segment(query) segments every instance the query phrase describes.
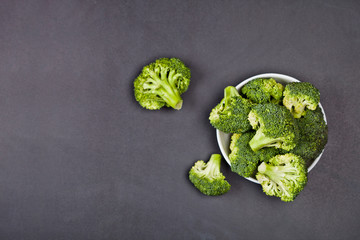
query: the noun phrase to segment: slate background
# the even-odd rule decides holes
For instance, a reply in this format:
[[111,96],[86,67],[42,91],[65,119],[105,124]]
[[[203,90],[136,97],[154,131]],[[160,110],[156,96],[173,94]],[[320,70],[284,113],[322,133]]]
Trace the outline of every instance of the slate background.
[[[2,0],[0,7],[0,239],[54,239],[305,239],[356,239],[359,235],[360,197],[359,128],[360,2],[356,1],[144,1],[22,1]],[[293,203],[286,203],[264,195],[260,187],[232,173],[226,163],[222,163],[222,170],[232,185],[231,192],[219,197],[207,197],[200,194],[188,181],[187,172],[196,160],[209,158],[211,153],[219,152],[214,131],[207,120],[210,109],[221,99],[224,86],[235,85],[250,76],[267,72],[283,73],[313,84],[321,90],[321,102],[326,111],[329,128],[329,141],[321,160],[309,175],[308,185]],[[183,95],[184,105],[181,111],[170,110],[150,111],[141,108],[134,99],[132,82],[143,66],[157,58],[173,56],[181,58],[192,70],[192,80],[188,91]]]

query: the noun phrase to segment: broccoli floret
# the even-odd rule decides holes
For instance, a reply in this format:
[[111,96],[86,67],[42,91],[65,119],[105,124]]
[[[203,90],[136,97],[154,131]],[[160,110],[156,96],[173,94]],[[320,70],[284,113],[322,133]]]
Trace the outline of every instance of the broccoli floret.
[[283,106],[272,103],[267,103],[265,104],[259,104],[252,108],[249,114],[249,120],[251,125],[253,129],[257,130],[255,136],[250,140],[249,144],[253,151],[257,151],[264,147],[274,147],[283,149],[287,151],[293,149],[296,145],[298,138],[298,129],[295,120],[290,112]]
[[253,102],[256,103],[268,103],[270,102],[277,103],[281,102],[284,87],[281,83],[277,83],[273,78],[258,78],[260,79],[255,79],[251,81],[250,81],[243,86],[241,90],[244,95]]
[[320,99],[320,94],[319,90],[314,87],[311,83],[305,82],[294,82],[286,85],[283,95],[284,95],[283,104],[293,114],[295,118],[299,118],[306,114],[306,108],[310,110],[315,110],[319,103]]
[[251,126],[248,120],[248,115],[253,105],[250,101],[240,96],[236,88],[232,86],[229,86],[224,89],[224,97],[220,103],[216,107],[212,109],[209,118],[211,125],[217,129],[226,133],[238,133],[245,132],[251,129]]
[[304,117],[296,119],[297,124],[299,128],[300,136],[299,140],[295,148],[291,150],[291,152],[302,157],[306,161],[307,166],[311,165],[312,161],[321,153],[325,146],[327,142],[328,138],[328,128],[321,110],[319,106],[313,111],[308,111]]
[[229,155],[231,166],[231,170],[241,176],[246,177],[254,176],[259,162],[266,161],[278,154],[279,154],[279,150],[272,147],[260,149],[259,151],[255,152],[249,147],[249,142],[256,133],[252,131],[241,134],[233,134],[231,138],[230,149],[231,153]]
[[230,190],[231,185],[225,180],[225,176],[220,172],[221,154],[212,154],[208,162],[206,164],[204,161],[200,160],[196,162],[189,172],[189,178],[196,188],[200,190],[203,194],[211,196],[217,195],[221,195],[225,193]]
[[272,158],[266,163],[264,162],[259,165],[258,170],[256,177],[259,182],[262,186],[263,190],[267,195],[272,196],[280,197],[282,201],[288,202],[293,201],[298,194],[302,191],[305,186],[307,182],[307,169],[304,161],[301,157],[291,153],[282,155],[278,155]]
[[152,110],[156,110],[161,108],[166,105],[167,106],[178,110],[181,109],[183,101],[180,95],[186,91],[190,82],[190,69],[180,60],[176,58],[161,58],[143,68],[141,74],[134,80],[134,90],[136,99],[142,107]]

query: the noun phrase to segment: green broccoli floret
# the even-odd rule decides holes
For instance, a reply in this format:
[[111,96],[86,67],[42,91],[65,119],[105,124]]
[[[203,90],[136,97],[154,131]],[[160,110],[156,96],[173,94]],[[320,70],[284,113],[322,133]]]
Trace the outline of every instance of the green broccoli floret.
[[258,170],[256,177],[259,182],[262,186],[263,190],[267,195],[272,196],[280,197],[282,201],[288,202],[293,201],[298,194],[302,191],[305,186],[307,182],[307,169],[304,160],[300,157],[291,153],[282,155],[278,155],[272,158],[266,163],[264,162],[259,165]]
[[277,103],[281,102],[284,87],[281,83],[277,83],[273,78],[260,78],[247,82],[241,89],[242,93],[249,99],[253,102],[256,103],[268,103],[270,102]]
[[315,110],[319,103],[320,99],[320,94],[319,90],[314,87],[311,83],[305,82],[294,82],[286,85],[283,95],[284,95],[283,104],[293,114],[295,118],[299,118],[306,114],[306,108],[310,110]]
[[161,58],[143,68],[141,74],[134,80],[134,90],[136,99],[142,107],[152,110],[156,110],[161,108],[166,105],[167,106],[178,110],[181,109],[183,101],[180,95],[186,91],[190,82],[190,69],[180,60],[176,58]]
[[272,147],[260,149],[260,150],[255,152],[251,149],[248,142],[252,139],[256,132],[250,131],[252,132],[248,132],[241,134],[233,134],[231,138],[229,159],[231,164],[231,170],[241,176],[246,177],[254,176],[255,171],[256,172],[259,162],[266,161],[278,154],[279,154],[279,150]]
[[225,176],[220,172],[221,154],[212,154],[208,162],[206,164],[204,161],[200,160],[196,162],[189,172],[189,178],[196,188],[200,190],[203,194],[211,196],[217,195],[221,195],[225,193],[230,190],[231,185],[225,180]]
[[248,115],[253,105],[250,101],[241,97],[236,88],[232,86],[229,86],[224,89],[224,97],[220,103],[216,107],[212,109],[209,118],[211,125],[217,129],[226,133],[238,133],[245,132],[251,129],[251,126],[248,120]]
[[295,120],[290,112],[283,106],[272,103],[268,103],[264,104],[259,104],[252,108],[250,112],[248,117],[253,129],[257,130],[255,136],[250,140],[249,144],[253,151],[257,151],[264,147],[274,147],[283,149],[287,151],[293,149],[296,145],[298,138],[298,129]]
[[311,165],[312,161],[321,153],[325,146],[327,142],[328,138],[328,128],[321,110],[319,106],[313,111],[308,111],[304,117],[296,119],[297,124],[299,128],[300,136],[298,143],[295,148],[291,150],[291,152],[302,157],[306,161],[307,166]]

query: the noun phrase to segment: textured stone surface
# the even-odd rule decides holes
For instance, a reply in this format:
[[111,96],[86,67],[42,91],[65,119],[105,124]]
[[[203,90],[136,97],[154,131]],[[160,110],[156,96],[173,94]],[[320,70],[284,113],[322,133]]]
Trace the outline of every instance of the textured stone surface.
[[[359,235],[360,198],[359,127],[360,5],[358,1],[98,1],[17,1],[3,0],[0,4],[0,239],[79,239],[343,239],[356,239]],[[237,84],[248,77],[265,72],[283,73],[314,84],[321,91],[321,102],[326,112],[329,126],[329,141],[321,160],[309,175],[308,185],[293,203],[284,203],[262,193],[261,187],[238,176],[223,161],[222,170],[233,187],[229,193],[219,197],[207,197],[200,194],[187,179],[188,170],[198,158],[207,160],[212,153],[218,153],[215,131],[207,121],[209,112],[222,97],[224,87]],[[181,111],[170,110],[150,111],[141,108],[133,96],[133,81],[143,66],[157,57],[180,57],[192,69],[192,81],[188,91],[183,95],[184,105]]]

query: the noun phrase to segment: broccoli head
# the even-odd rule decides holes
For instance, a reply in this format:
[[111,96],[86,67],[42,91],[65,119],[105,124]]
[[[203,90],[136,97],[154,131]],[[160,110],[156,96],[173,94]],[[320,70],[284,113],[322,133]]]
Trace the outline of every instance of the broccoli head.
[[209,118],[211,125],[217,129],[226,133],[238,133],[245,132],[251,129],[251,126],[248,120],[248,115],[253,105],[250,101],[240,96],[236,88],[232,86],[229,86],[224,89],[224,97],[220,103],[216,107],[212,109]]
[[325,146],[327,142],[328,138],[328,128],[321,110],[319,106],[313,111],[308,111],[304,117],[296,119],[297,124],[299,128],[300,137],[298,142],[295,148],[291,150],[291,152],[302,157],[306,161],[307,166],[311,165],[312,161],[321,153]]
[[305,115],[307,109],[311,110],[315,110],[319,103],[320,99],[320,93],[318,89],[314,87],[311,83],[305,82],[294,82],[286,85],[283,95],[284,95],[283,104],[293,114],[295,118],[299,118]]
[[267,163],[265,162],[261,163],[258,168],[258,172],[256,176],[264,191],[267,195],[272,196],[280,197],[282,201],[288,202],[293,201],[298,194],[302,191],[305,186],[307,182],[307,169],[304,161],[301,157],[291,153],[282,155],[278,155],[270,159]]
[[190,82],[190,69],[180,60],[176,58],[161,58],[143,68],[141,74],[134,80],[134,91],[136,99],[142,107],[152,110],[156,110],[166,106],[171,107],[178,110],[181,109],[183,101],[180,95],[186,91]]
[[243,86],[241,90],[244,95],[253,102],[256,103],[268,103],[270,102],[277,103],[281,102],[284,87],[281,83],[277,83],[273,78],[259,78],[251,81],[250,81]]
[[241,134],[233,134],[231,138],[229,159],[231,164],[231,170],[241,176],[246,177],[254,176],[255,171],[256,172],[259,162],[266,161],[278,154],[279,154],[279,150],[275,148],[265,148],[258,150],[260,151],[255,152],[251,149],[248,142],[252,139],[256,132],[250,131],[252,132],[248,132]]
[[221,195],[225,193],[230,190],[231,185],[225,180],[225,176],[220,172],[221,154],[212,154],[208,162],[206,164],[204,161],[200,160],[196,162],[189,172],[189,178],[196,188],[200,190],[203,194],[211,196],[217,195]]
[[252,108],[250,112],[248,117],[253,129],[257,130],[255,136],[250,140],[249,145],[253,151],[257,151],[264,147],[274,147],[283,149],[287,151],[293,149],[296,145],[298,138],[298,129],[295,120],[290,112],[283,106],[277,104],[271,103],[267,103],[265,104],[259,104]]

